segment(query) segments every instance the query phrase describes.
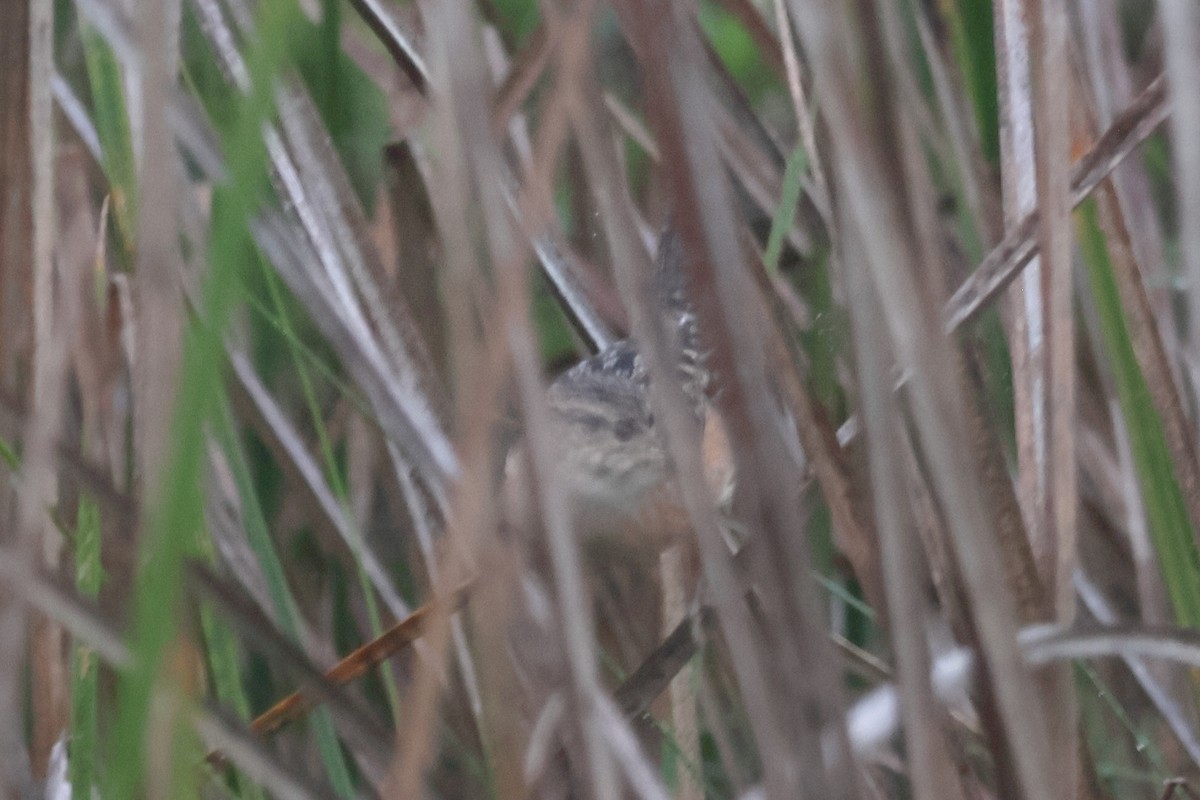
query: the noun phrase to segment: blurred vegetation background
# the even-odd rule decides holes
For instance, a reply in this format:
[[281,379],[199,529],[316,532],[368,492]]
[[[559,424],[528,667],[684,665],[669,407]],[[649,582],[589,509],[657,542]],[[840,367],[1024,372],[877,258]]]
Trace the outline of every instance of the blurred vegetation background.
[[[1200,12],[1187,0],[476,0],[0,0],[0,792],[20,798],[240,797],[1180,798],[1200,795],[1200,449]],[[655,559],[602,558],[555,532],[563,478],[540,458],[538,548],[512,534],[503,499],[506,448],[545,423],[539,387],[609,343],[633,334],[658,388],[651,398],[694,535]],[[699,433],[674,385],[671,343],[657,330],[652,278],[660,233],[678,234],[711,381],[708,403],[731,430],[738,488],[723,508],[704,486]],[[295,691],[298,711],[259,717]]]

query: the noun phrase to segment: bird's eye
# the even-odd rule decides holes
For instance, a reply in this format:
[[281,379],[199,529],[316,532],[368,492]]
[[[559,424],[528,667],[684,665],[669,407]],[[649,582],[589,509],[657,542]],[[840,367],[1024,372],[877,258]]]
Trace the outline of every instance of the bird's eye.
[[636,353],[632,350],[627,349],[618,354],[612,363],[612,370],[621,374],[632,374],[636,363]]

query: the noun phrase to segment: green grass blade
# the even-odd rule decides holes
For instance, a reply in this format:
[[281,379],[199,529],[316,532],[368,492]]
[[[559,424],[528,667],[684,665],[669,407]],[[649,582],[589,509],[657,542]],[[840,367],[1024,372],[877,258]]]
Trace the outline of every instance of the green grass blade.
[[[69,773],[73,800],[91,800],[93,788],[97,782],[97,722],[98,700],[98,666],[96,654],[84,644],[78,643],[73,647],[72,660]],[[101,552],[101,529],[99,509],[96,503],[87,497],[82,497],[78,508],[75,534],[76,586],[82,597],[95,598],[99,593],[102,581]]]
[[137,194],[138,190],[136,165],[130,120],[120,64],[109,44],[99,32],[81,19],[80,35],[92,98],[94,122],[102,153],[102,165],[109,183],[112,200],[112,216],[124,252],[132,252],[136,237],[135,222],[138,210]]
[[772,224],[764,257],[764,265],[769,274],[773,274],[777,271],[784,239],[794,220],[802,188],[802,180],[808,169],[808,155],[802,145],[797,145],[787,162],[783,180],[782,193]]
[[1161,421],[1154,409],[1148,386],[1136,360],[1114,277],[1105,239],[1099,224],[1094,201],[1082,204],[1076,215],[1077,229],[1111,369],[1115,379],[1120,406],[1128,429],[1132,454],[1142,492],[1147,519],[1177,623],[1190,627],[1200,626],[1200,567],[1185,504],[1174,472]]
[[[117,693],[117,716],[113,735],[106,798],[138,797],[145,764],[146,728],[156,687],[164,674],[169,646],[178,637],[183,563],[204,523],[202,488],[206,422],[212,418],[222,398],[223,330],[237,302],[241,271],[252,242],[247,223],[257,210],[266,182],[267,157],[260,130],[273,111],[272,85],[284,64],[290,16],[281,2],[270,0],[259,5],[259,34],[246,54],[253,85],[250,95],[239,99],[236,120],[224,143],[230,182],[215,189],[209,256],[210,270],[201,289],[198,315],[185,334],[172,437],[159,497],[148,500],[142,534],[141,568],[135,579],[131,638],[133,665],[122,674]],[[196,764],[204,758],[202,750],[194,754]]]
[[975,115],[982,153],[990,163],[999,163],[999,113],[998,88],[994,42],[994,14],[991,0],[958,0],[940,3],[943,19],[949,26],[953,50],[960,69],[965,78],[966,87]]
[[0,437],[0,460],[3,460],[9,469],[15,473],[19,473],[21,469],[21,459],[16,449],[6,440]]

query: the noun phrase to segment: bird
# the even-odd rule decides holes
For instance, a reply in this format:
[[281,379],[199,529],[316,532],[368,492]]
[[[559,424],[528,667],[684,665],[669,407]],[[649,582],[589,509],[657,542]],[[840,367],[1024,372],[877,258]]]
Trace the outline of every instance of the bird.
[[[554,447],[554,470],[570,504],[574,530],[590,553],[644,559],[685,540],[690,528],[662,430],[651,402],[651,374],[638,342],[631,338],[615,342],[564,371],[547,387],[545,424]],[[714,382],[702,348],[697,319],[683,267],[682,248],[676,234],[669,229],[660,237],[654,280],[657,308],[676,340],[679,357],[675,372],[701,431],[705,473],[715,503],[726,505],[733,494],[734,474],[728,431],[709,396]],[[524,526],[531,523],[531,502],[528,490],[529,466],[527,451],[518,444],[507,456],[503,485],[510,516]]]
[[[570,528],[580,545],[585,582],[580,588],[592,611],[591,631],[608,664],[631,675],[655,651],[661,638],[699,610],[702,595],[699,556],[672,459],[651,394],[654,379],[640,342],[631,337],[611,344],[564,371],[546,387],[544,413],[534,419],[551,445],[549,470],[570,511]],[[576,797],[584,757],[569,737],[555,743],[534,734],[533,721],[544,719],[570,681],[561,619],[548,576],[554,567],[549,561],[531,489],[533,470],[528,449],[519,440],[508,453],[502,484],[506,524],[525,534],[524,565],[510,580],[511,595],[495,594],[493,605],[510,609],[502,625],[507,664],[495,667],[497,685],[508,686],[504,708],[525,767],[523,778],[533,796]],[[733,496],[734,477],[729,436],[712,396],[718,381],[709,369],[678,237],[669,228],[660,238],[653,280],[658,321],[674,339],[673,375],[701,432],[705,479],[718,507],[725,507]]]

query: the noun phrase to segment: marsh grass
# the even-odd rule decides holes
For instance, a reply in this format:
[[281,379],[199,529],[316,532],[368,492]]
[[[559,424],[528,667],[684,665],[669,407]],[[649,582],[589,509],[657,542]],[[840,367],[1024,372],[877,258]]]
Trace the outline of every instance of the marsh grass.
[[[582,1],[1,0],[0,300],[0,787],[8,797],[227,797],[1058,798],[1184,797],[1200,774],[1200,450],[1196,449],[1200,187],[1195,94],[1199,21],[1187,0],[1055,2]],[[693,533],[675,566],[597,557],[578,545],[545,433],[542,387],[567,365],[627,334],[637,338],[654,386],[652,400]],[[674,377],[674,343],[660,331],[652,281],[658,234],[669,225],[681,241],[717,410],[731,432],[739,482],[730,509],[716,509],[704,479],[698,430]],[[505,450],[522,432],[533,454],[539,547],[519,547],[502,500]],[[358,651],[358,680],[342,686],[321,673],[398,622],[390,637],[409,643],[382,661]],[[314,709],[267,737],[250,730],[254,717],[297,690]]]

